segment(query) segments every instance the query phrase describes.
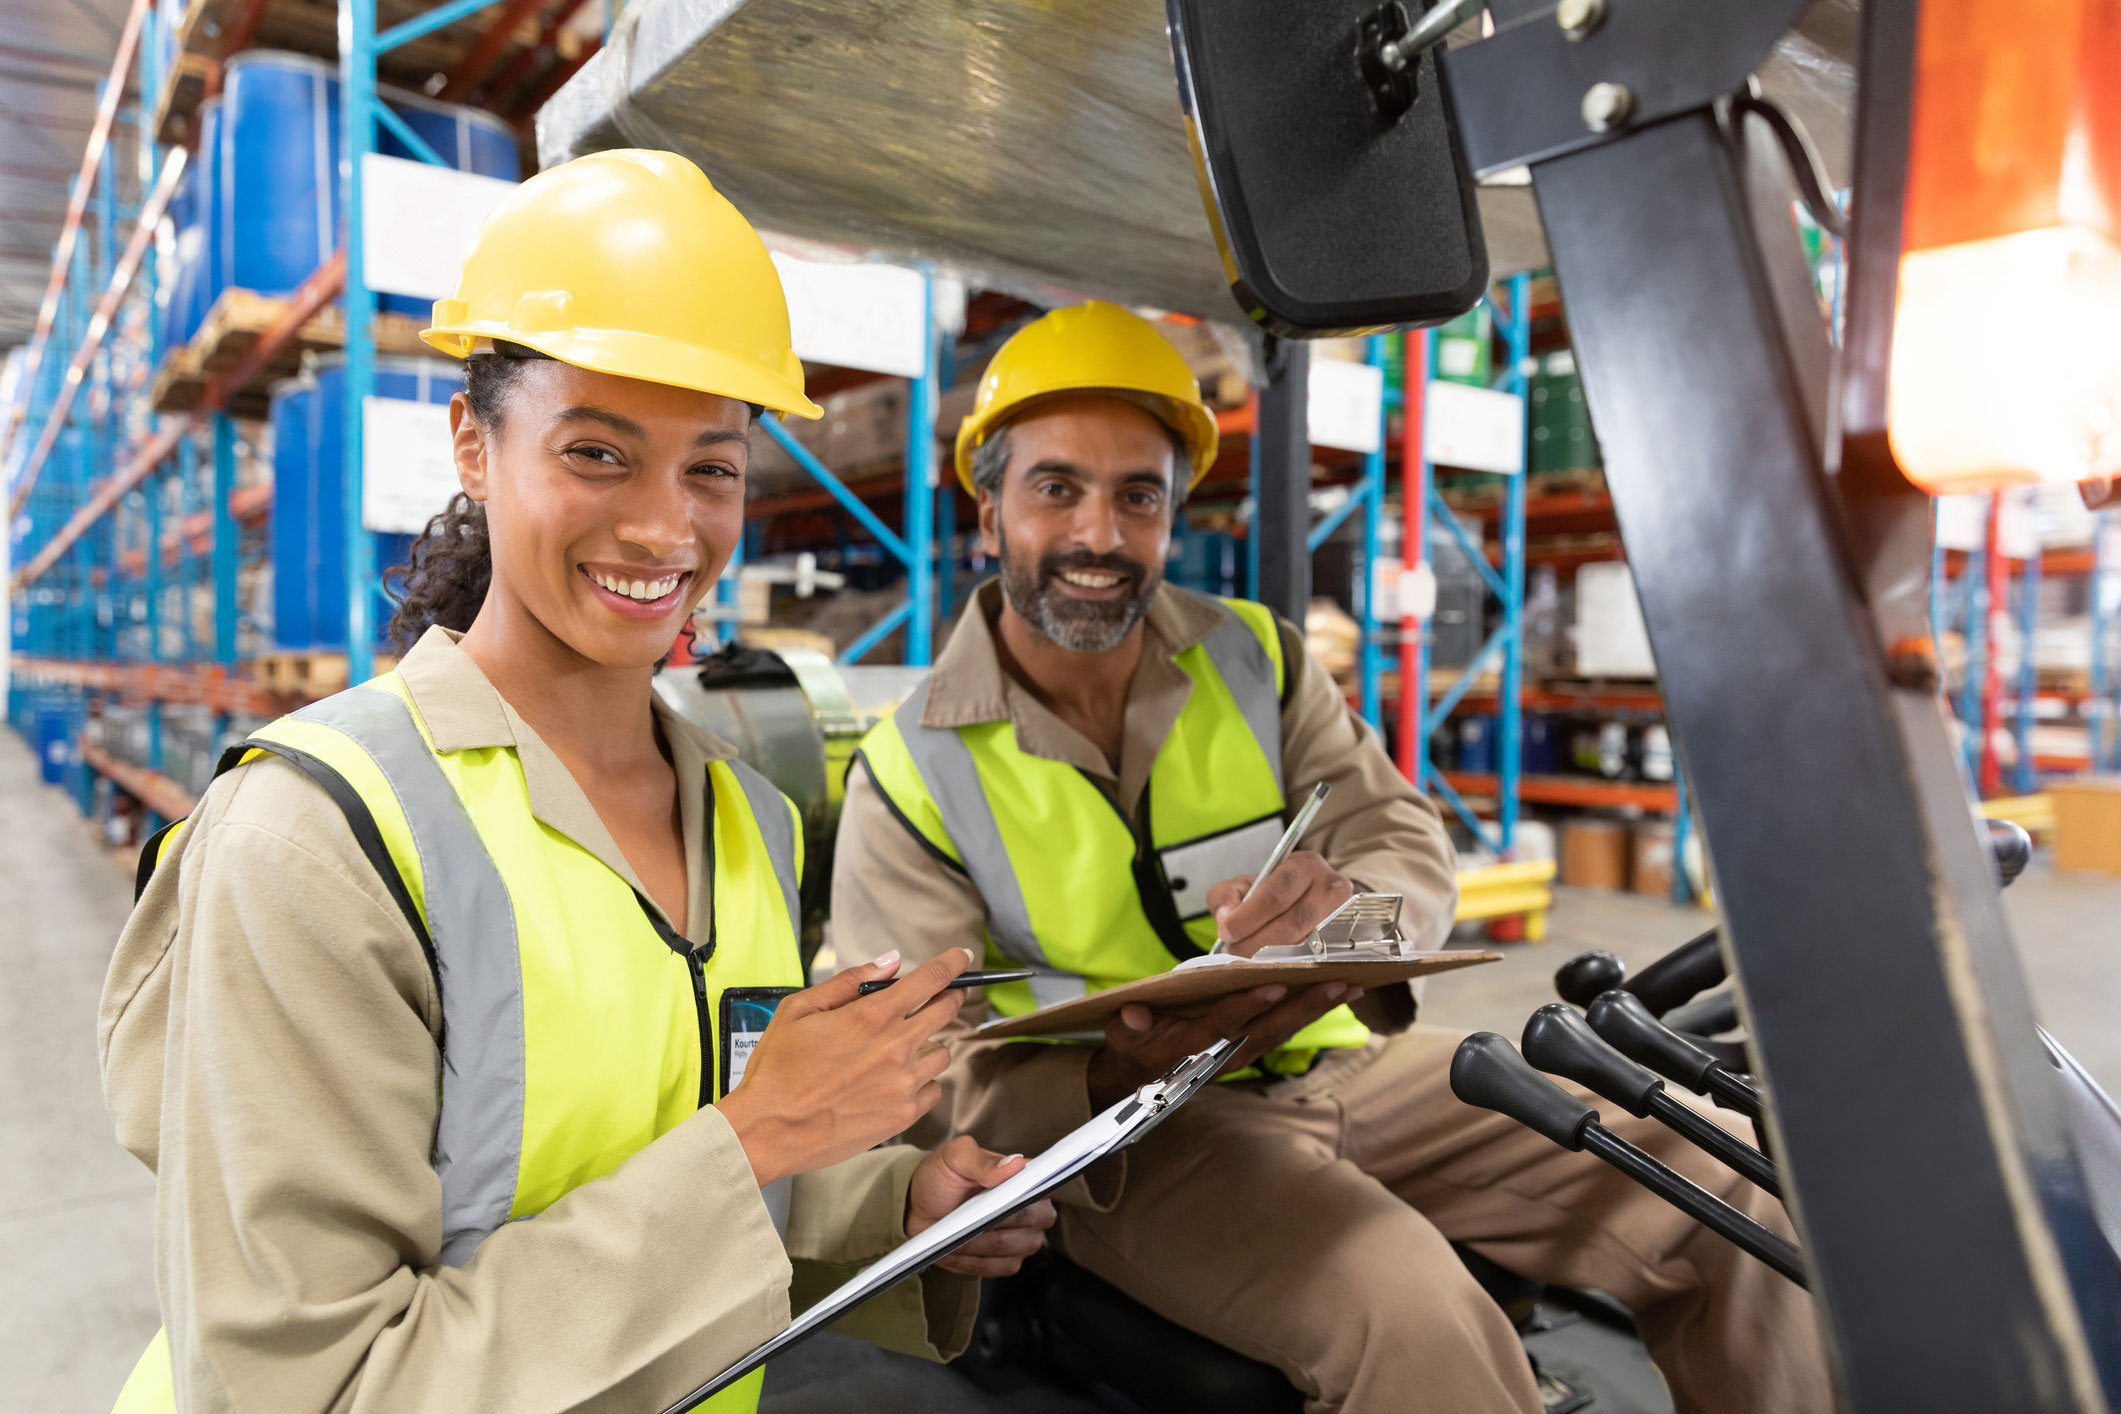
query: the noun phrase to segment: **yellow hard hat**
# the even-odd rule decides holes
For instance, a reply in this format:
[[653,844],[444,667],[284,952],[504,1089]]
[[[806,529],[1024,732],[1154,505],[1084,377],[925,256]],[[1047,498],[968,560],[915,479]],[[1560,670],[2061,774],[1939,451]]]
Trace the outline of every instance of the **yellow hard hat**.
[[1082,305],[1052,311],[1019,330],[996,352],[979,382],[972,412],[962,421],[955,444],[955,462],[961,484],[972,493],[972,455],[987,438],[1034,402],[1065,393],[1107,391],[1143,404],[1184,439],[1194,467],[1189,486],[1198,483],[1215,461],[1218,444],[1216,419],[1201,398],[1197,381],[1177,349],[1148,321],[1108,301],[1091,301]]
[[437,301],[422,340],[448,355],[468,358],[479,339],[505,340],[583,368],[727,396],[806,418],[820,418],[822,410],[805,396],[803,366],[792,348],[788,311],[779,276],[759,236],[694,163],[671,152],[616,149],[576,159],[530,177],[491,211],[462,267],[455,297]]

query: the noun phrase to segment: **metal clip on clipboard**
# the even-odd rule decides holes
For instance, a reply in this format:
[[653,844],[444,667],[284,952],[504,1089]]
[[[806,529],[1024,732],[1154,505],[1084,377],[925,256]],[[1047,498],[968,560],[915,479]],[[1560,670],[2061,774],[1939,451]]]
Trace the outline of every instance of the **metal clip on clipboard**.
[[1314,929],[1301,944],[1263,947],[1251,955],[1254,962],[1311,961],[1397,961],[1414,955],[1415,949],[1397,927],[1403,896],[1383,893],[1357,893]]
[[1133,1144],[1213,1079],[1246,1039],[1242,1037],[1222,1041],[1182,1061],[1166,1075],[1138,1089],[1056,1143],[1001,1186],[973,1196],[934,1225],[875,1262],[802,1314],[784,1331],[662,1412],[684,1414],[870,1297],[929,1266],[999,1220],[1061,1186],[1099,1160]]

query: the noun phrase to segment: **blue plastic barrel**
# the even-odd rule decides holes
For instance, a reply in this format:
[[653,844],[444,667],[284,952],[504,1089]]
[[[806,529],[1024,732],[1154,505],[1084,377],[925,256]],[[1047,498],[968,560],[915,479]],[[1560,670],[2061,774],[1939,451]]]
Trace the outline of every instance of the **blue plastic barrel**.
[[73,714],[67,701],[60,696],[47,696],[37,702],[34,715],[34,741],[40,760],[41,778],[45,784],[57,785],[66,783],[75,748],[73,733]]
[[236,286],[276,298],[288,297],[333,253],[338,227],[339,86],[332,67],[308,56],[265,50],[245,52],[228,61],[225,69],[215,182],[218,226],[214,231],[213,293]]
[[1465,772],[1484,774],[1494,771],[1493,735],[1494,731],[1494,718],[1482,715],[1472,715],[1459,719],[1457,769]]
[[169,212],[175,233],[174,264],[164,318],[164,339],[169,346],[186,345],[194,337],[217,291],[213,287],[213,219],[219,207],[214,182],[220,128],[221,100],[217,97],[204,101],[196,115],[200,138],[197,150],[170,205]]
[[[271,400],[275,478],[270,530],[276,641],[286,649],[344,651],[347,645],[347,579],[344,549],[343,419],[345,380],[343,356],[318,358],[305,375],[277,386]],[[427,359],[383,357],[376,359],[375,394],[381,397],[445,404],[461,386],[461,364]],[[370,611],[380,645],[391,608],[380,587],[383,571],[407,561],[413,537],[399,534],[374,535],[376,592]]]
[[[506,123],[490,113],[463,105],[447,103],[405,90],[382,85],[377,92],[397,116],[441,158],[454,169],[515,182],[521,178],[520,157],[515,135]],[[432,300],[400,294],[378,293],[378,308],[425,319],[431,314]],[[386,155],[414,160],[415,154],[387,126],[377,125],[377,150]]]

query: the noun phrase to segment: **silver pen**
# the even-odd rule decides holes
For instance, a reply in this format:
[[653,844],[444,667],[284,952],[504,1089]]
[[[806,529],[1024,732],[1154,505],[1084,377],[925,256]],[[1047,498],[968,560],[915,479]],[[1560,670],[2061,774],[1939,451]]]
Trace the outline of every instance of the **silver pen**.
[[[1320,781],[1300,809],[1269,855],[1240,902],[1248,901],[1264,882],[1287,857],[1311,823],[1331,788],[1328,782]],[[1217,955],[1226,951],[1226,941],[1219,936],[1210,952]]]

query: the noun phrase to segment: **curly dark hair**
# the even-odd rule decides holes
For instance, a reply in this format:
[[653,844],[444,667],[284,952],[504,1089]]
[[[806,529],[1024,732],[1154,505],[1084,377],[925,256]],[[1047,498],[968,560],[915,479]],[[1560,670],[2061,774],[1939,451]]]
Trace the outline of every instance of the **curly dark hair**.
[[[432,518],[411,546],[408,563],[385,571],[384,585],[396,606],[388,626],[389,635],[402,652],[434,625],[460,631],[468,629],[482,606],[493,573],[485,507],[459,492],[441,513]],[[507,393],[526,361],[546,356],[513,344],[497,344],[495,352],[475,354],[464,363],[465,391],[473,415],[489,432],[500,427]]]

